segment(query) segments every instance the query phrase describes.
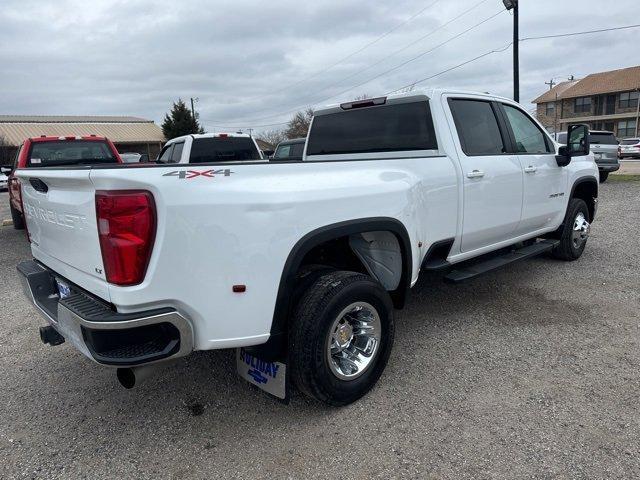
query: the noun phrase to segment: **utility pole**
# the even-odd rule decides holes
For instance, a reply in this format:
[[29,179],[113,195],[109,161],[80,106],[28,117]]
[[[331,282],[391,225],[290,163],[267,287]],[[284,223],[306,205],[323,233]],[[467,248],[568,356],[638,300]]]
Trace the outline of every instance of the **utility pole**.
[[194,100],[194,99],[195,98],[190,98],[191,106],[191,111],[193,119],[195,120]]
[[543,82],[547,85],[549,85],[549,90],[552,90],[554,85],[557,83],[555,82],[552,77],[549,82]]
[[513,40],[512,44],[513,48],[513,79],[514,101],[519,102],[519,44],[518,21],[518,0],[503,0],[503,4],[507,10],[513,10]]

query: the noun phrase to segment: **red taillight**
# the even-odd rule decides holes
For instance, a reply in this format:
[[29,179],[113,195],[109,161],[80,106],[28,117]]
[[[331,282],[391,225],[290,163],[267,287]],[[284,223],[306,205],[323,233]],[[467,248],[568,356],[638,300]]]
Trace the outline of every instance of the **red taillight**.
[[156,215],[154,199],[150,192],[142,190],[125,190],[121,191],[97,191],[95,196],[99,239],[101,248],[103,262],[107,281],[117,285],[135,285],[143,281],[152,251],[156,227]]

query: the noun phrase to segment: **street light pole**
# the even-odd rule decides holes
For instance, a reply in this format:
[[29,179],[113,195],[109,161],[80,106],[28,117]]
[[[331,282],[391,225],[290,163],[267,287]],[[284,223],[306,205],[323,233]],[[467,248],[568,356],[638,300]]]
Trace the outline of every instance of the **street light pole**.
[[519,103],[519,34],[518,30],[519,26],[519,22],[518,18],[519,10],[518,0],[503,0],[503,4],[507,10],[513,10],[513,44],[512,42],[513,50],[513,80],[514,84],[513,89],[514,93],[513,96],[515,101]]

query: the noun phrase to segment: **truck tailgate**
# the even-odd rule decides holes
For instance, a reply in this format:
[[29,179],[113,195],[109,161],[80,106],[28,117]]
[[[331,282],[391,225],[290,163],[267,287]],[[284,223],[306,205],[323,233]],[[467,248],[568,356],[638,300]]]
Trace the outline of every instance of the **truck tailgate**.
[[90,178],[90,169],[49,170],[41,169],[26,169],[16,172],[21,181],[24,212],[34,257],[63,277],[82,286],[105,300],[109,300],[108,284],[106,282],[98,236],[96,219],[95,190]]

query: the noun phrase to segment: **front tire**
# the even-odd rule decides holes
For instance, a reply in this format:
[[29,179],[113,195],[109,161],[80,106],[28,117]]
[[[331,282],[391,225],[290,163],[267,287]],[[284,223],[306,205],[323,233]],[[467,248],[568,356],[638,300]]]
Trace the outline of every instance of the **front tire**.
[[13,207],[13,206],[10,202],[10,210],[14,229],[21,230],[25,229],[24,219],[23,215]]
[[572,198],[569,203],[563,224],[563,226],[560,231],[560,244],[554,249],[553,253],[555,257],[566,261],[572,261],[578,259],[582,254],[586,245],[590,231],[589,216],[589,211],[587,205],[584,200],[576,198]]
[[389,295],[378,282],[366,275],[345,271],[331,271],[320,276],[307,290],[300,301],[290,322],[289,343],[289,357],[293,382],[303,393],[324,403],[335,406],[347,405],[362,397],[374,386],[384,370],[392,348],[394,336],[393,306]]
[[599,175],[599,181],[600,183],[604,183],[607,179],[609,175],[609,172],[600,172]]

